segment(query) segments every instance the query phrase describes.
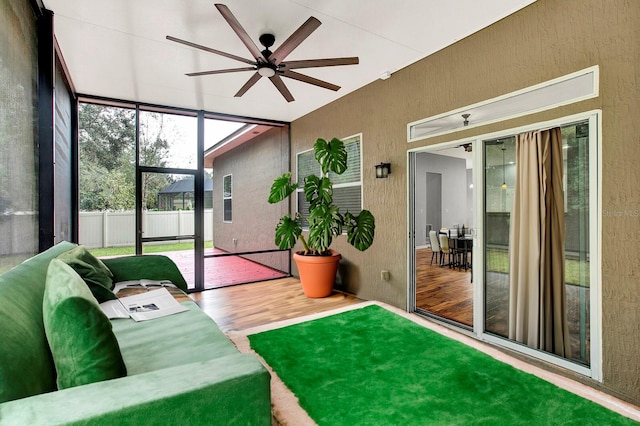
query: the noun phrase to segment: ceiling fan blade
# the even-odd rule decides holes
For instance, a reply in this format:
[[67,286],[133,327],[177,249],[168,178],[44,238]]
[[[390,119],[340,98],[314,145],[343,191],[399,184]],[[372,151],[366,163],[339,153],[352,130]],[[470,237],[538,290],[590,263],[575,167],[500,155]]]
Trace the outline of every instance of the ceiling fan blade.
[[282,75],[286,77],[307,83],[331,90],[336,91],[340,89],[340,86],[335,85],[322,80],[298,73],[293,71],[285,70]]
[[215,4],[215,6],[219,11],[234,31],[256,60],[264,58],[261,52],[250,37],[246,31],[239,22],[226,5],[222,4]]
[[300,26],[295,32],[272,53],[269,57],[269,61],[273,62],[275,65],[279,65],[286,57],[314,31],[321,25],[321,21],[311,16],[307,21]]
[[174,37],[167,35],[165,39],[172,41],[185,45],[208,52],[223,56],[232,59],[253,65],[256,65],[256,62],[248,59],[214,49],[194,43]]
[[234,96],[235,97],[240,97],[250,89],[262,76],[261,76],[257,71],[240,89]]
[[191,77],[217,74],[230,73],[248,71],[255,71],[255,67],[246,67],[242,68],[238,68],[228,69],[216,70],[197,72],[190,73],[184,74]]
[[280,69],[297,69],[302,68],[323,67],[330,66],[353,65],[359,63],[359,57],[346,57],[344,58],[337,58],[317,59],[307,60],[289,61],[280,64]]
[[287,101],[287,102],[291,102],[294,101],[294,98],[282,80],[278,75],[274,75],[276,76],[269,77],[269,78],[274,85],[282,95]]

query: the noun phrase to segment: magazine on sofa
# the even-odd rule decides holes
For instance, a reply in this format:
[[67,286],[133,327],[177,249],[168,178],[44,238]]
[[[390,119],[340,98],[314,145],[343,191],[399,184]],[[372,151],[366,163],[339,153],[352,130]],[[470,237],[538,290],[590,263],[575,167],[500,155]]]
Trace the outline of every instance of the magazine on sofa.
[[141,280],[120,281],[114,284],[113,294],[118,294],[119,291],[126,288],[135,287],[142,287],[148,290],[162,287],[171,288],[177,288],[175,284],[168,280],[161,280],[139,279]]
[[176,301],[166,288],[159,288],[154,290],[150,290],[146,292],[101,303],[100,306],[109,319],[120,318],[131,318],[137,321],[143,321],[183,312],[189,309]]

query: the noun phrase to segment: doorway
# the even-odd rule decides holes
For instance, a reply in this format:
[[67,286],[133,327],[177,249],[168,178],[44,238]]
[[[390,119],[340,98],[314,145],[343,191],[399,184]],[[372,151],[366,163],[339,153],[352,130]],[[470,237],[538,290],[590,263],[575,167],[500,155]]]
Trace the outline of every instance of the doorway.
[[427,149],[414,153],[414,208],[413,215],[415,226],[415,309],[419,312],[469,329],[473,329],[473,317],[472,248],[471,231],[473,227],[473,160],[471,151],[459,145],[434,149]]
[[[599,276],[600,200],[598,194],[601,166],[598,160],[599,112],[591,112],[479,136],[473,141],[460,141],[408,151],[409,179],[409,234],[417,237],[409,240],[409,310],[470,331],[480,339],[574,371],[597,380],[601,378],[601,319],[599,311],[601,297]],[[460,223],[469,224],[474,243],[469,263],[471,272],[466,287],[457,283],[453,278],[450,258],[440,248],[440,258],[411,243],[419,237],[421,196],[426,193],[420,186],[421,177],[427,172],[442,173],[442,233]],[[514,223],[544,210],[534,204],[541,197],[525,195],[533,183],[516,183],[534,170],[542,169],[544,155],[535,155],[531,140],[554,132],[553,180],[547,171],[543,181],[552,181],[561,189],[554,189],[553,210],[555,228],[544,228],[551,248],[544,248],[546,258],[527,247],[543,247],[535,242],[543,233],[530,231],[530,225],[517,227]],[[453,193],[463,199],[462,191],[456,189],[441,168],[453,161],[444,155],[469,142],[473,145],[471,163],[481,167],[469,167],[467,186],[468,204],[455,210],[470,209],[470,219],[452,215],[446,198]],[[520,275],[525,268],[545,278],[535,279]],[[530,338],[532,331],[537,329],[540,337]],[[437,159],[435,167],[427,160],[431,157]],[[464,312],[471,312],[471,321],[466,320]],[[520,157],[524,151],[530,151],[529,157]],[[550,221],[540,219],[542,227]],[[550,201],[544,201],[546,209]],[[525,199],[525,203],[515,201]]]

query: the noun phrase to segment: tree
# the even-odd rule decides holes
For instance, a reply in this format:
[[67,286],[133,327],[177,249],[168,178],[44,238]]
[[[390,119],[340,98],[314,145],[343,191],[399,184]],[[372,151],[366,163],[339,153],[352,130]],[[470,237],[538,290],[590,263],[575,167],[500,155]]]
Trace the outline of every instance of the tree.
[[81,160],[102,166],[109,171],[114,170],[123,166],[132,164],[131,160],[135,152],[135,110],[101,105],[82,103],[79,109],[79,136]]
[[113,210],[131,210],[135,205],[135,110],[92,104],[82,103],[79,109],[79,163],[80,209],[92,211]]
[[[135,206],[135,139],[135,123],[136,111],[131,109],[102,105],[83,103],[79,109],[80,209],[92,211],[115,210],[132,210]],[[170,143],[165,137],[165,114],[144,111],[141,116],[139,143],[140,143],[140,165],[164,167],[171,148]],[[142,181],[143,197],[142,203],[143,209],[157,208],[157,193],[171,181],[165,174],[145,174]]]
[[[169,141],[163,137],[166,132],[164,114],[149,112],[141,113],[140,126],[140,164],[146,166],[165,167],[169,156],[170,146]],[[142,178],[142,202],[143,208],[152,209],[158,208],[158,192],[172,182],[168,175],[151,173],[143,173]]]

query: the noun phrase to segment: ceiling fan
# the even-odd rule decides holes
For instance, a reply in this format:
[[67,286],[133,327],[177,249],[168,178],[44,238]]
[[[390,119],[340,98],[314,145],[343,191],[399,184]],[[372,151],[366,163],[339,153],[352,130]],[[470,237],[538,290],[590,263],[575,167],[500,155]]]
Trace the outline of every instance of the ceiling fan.
[[234,96],[239,98],[245,93],[262,77],[267,77],[287,101],[292,102],[294,98],[280,77],[282,76],[334,91],[340,90],[340,86],[293,71],[295,69],[359,64],[359,57],[353,57],[284,61],[286,57],[314,31],[322,24],[318,19],[311,17],[304,23],[285,41],[273,52],[269,48],[275,43],[275,36],[271,34],[262,34],[259,38],[260,43],[266,48],[260,51],[236,18],[225,4],[215,4],[215,6],[253,56],[253,59],[248,59],[167,35],[165,39],[242,62],[251,66],[246,67],[186,73],[188,77],[248,71],[256,71]]

